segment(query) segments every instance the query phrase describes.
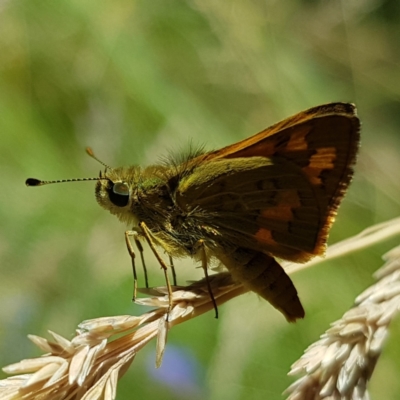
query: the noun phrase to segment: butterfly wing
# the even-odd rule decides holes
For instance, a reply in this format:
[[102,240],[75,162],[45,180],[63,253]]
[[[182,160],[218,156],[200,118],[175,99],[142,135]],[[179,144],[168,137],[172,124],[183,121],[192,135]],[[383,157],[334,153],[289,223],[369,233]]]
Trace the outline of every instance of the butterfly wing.
[[334,103],[307,110],[277,124],[249,138],[220,150],[208,153],[192,160],[193,165],[198,165],[191,174],[181,180],[176,193],[176,199],[180,207],[190,213],[195,213],[198,220],[204,219],[204,225],[213,227],[210,232],[218,232],[222,238],[236,245],[264,251],[282,258],[295,261],[305,261],[315,255],[324,254],[328,232],[334,220],[338,207],[351,180],[355,158],[359,143],[359,123],[354,106],[350,104]]

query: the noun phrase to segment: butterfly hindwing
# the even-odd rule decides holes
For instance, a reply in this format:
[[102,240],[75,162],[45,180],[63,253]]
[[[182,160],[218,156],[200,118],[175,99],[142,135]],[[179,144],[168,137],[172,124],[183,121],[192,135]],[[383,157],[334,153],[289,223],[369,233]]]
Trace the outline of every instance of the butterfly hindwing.
[[[176,194],[176,201],[180,208],[190,213],[195,220],[201,221],[201,224],[212,226],[220,236],[219,241],[226,241],[238,246],[270,253],[276,256],[288,259],[308,258],[307,254],[312,253],[319,230],[319,207],[312,188],[306,177],[299,173],[298,167],[282,159],[269,159],[262,157],[221,159],[203,164],[186,179],[183,179]],[[208,184],[202,180],[207,179]]]

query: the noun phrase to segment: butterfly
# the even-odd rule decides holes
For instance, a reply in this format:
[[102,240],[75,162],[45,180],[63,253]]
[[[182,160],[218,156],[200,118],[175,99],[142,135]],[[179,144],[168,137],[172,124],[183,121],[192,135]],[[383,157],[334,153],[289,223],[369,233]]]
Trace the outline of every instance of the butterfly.
[[[208,152],[196,151],[179,160],[172,160],[143,168],[138,166],[111,168],[107,166],[97,179],[95,194],[99,204],[132,228],[126,235],[127,245],[133,258],[134,251],[128,239],[133,236],[140,249],[140,238],[146,239],[163,268],[169,286],[167,265],[157,249],[161,247],[171,258],[192,257],[200,261],[206,273],[209,266],[216,261],[223,264],[231,274],[233,279],[267,300],[291,322],[304,317],[305,313],[294,284],[279,263],[280,259],[303,263],[314,257],[324,255],[329,231],[337,213],[338,208],[351,181],[360,139],[360,124],[354,104],[331,103],[306,110],[284,120],[246,139],[218,150]],[[28,186],[39,186],[50,182],[27,179]]]

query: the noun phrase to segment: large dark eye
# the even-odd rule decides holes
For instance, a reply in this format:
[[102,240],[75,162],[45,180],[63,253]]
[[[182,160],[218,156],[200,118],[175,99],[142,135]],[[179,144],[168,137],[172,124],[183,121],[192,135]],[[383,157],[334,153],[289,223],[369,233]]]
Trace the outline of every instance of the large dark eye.
[[110,201],[115,205],[119,207],[123,207],[127,205],[129,201],[129,188],[126,182],[118,182],[113,184],[112,185],[107,191],[109,195]]

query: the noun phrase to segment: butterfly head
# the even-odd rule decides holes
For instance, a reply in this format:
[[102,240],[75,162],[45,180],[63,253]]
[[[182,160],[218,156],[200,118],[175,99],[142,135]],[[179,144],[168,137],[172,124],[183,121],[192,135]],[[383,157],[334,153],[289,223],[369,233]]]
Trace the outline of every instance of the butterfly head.
[[136,196],[136,191],[138,186],[138,182],[140,178],[140,167],[132,167],[106,168],[104,172],[101,171],[95,190],[96,199],[100,206],[107,210],[112,214],[117,216],[122,221],[131,224],[134,217],[131,210],[133,201],[134,203]]

